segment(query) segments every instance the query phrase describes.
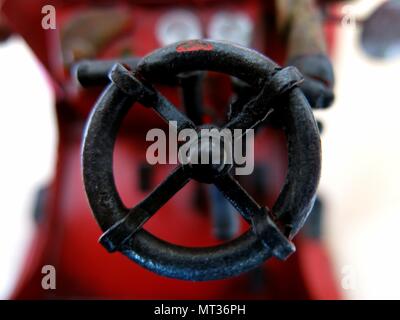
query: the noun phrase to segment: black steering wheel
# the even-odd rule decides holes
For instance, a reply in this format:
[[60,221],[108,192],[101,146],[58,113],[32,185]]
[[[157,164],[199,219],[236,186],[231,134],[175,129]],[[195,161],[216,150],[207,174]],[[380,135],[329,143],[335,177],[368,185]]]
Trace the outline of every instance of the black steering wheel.
[[[84,184],[93,213],[104,233],[100,239],[101,244],[110,252],[119,251],[137,263],[158,274],[174,278],[200,281],[227,278],[253,269],[272,256],[285,260],[295,249],[291,240],[303,225],[313,205],[321,169],[321,152],[319,132],[309,104],[297,85],[303,80],[295,67],[282,68],[266,57],[252,50],[228,43],[205,40],[192,40],[171,45],[155,51],[142,59],[134,70],[123,64],[116,64],[110,73],[111,82],[99,99],[89,119],[84,137],[82,156]],[[253,128],[262,122],[271,111],[277,112],[287,138],[288,150],[288,169],[285,183],[277,200],[272,209],[260,206],[241,186],[231,173],[226,164],[221,166],[181,164],[155,189],[142,201],[133,208],[126,208],[118,195],[114,181],[112,164],[114,144],[118,130],[125,115],[135,102],[151,108],[166,121],[176,121],[178,129],[191,128],[197,129],[195,124],[149,84],[162,83],[182,73],[197,70],[207,70],[226,73],[249,84],[258,94],[245,105],[224,127],[228,129],[246,129]],[[213,183],[251,226],[249,230],[234,240],[212,247],[193,248],[178,246],[159,239],[142,228],[146,221],[154,215],[165,203],[191,179],[206,183]]]

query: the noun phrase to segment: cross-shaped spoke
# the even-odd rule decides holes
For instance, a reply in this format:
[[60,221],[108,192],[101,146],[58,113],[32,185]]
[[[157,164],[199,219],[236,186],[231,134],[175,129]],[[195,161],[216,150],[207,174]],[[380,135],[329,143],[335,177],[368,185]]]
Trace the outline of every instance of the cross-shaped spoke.
[[269,80],[268,78],[257,96],[244,105],[243,109],[224,126],[225,128],[233,130],[234,129],[242,129],[244,134],[246,133],[245,129],[250,129],[255,128],[265,120],[273,111],[277,102],[276,98],[289,91],[303,81],[302,76],[295,67],[287,67],[286,68],[278,70],[275,73]]
[[119,246],[127,240],[143,226],[159,209],[181,189],[187,184],[190,179],[190,174],[186,168],[180,165],[157,187],[141,202],[133,208],[129,210],[128,214],[122,219],[118,221],[105,232],[100,239],[100,242],[111,252],[117,250]]
[[260,212],[262,208],[247,192],[233,176],[229,174],[226,174],[217,178],[214,183],[218,189],[224,196],[239,212],[244,219],[250,223],[253,216]]
[[154,90],[153,102],[151,106],[155,111],[164,121],[168,123],[172,121],[177,121],[177,130],[178,132],[184,129],[188,128],[192,129],[196,129],[195,125],[185,114],[180,111],[166,98],[160,93],[156,90]]

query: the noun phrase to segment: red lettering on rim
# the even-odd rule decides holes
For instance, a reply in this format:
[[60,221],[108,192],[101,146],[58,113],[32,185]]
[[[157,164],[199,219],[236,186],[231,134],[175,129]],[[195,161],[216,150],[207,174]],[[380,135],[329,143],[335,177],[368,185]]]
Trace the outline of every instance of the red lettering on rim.
[[209,43],[201,41],[195,40],[191,40],[193,41],[188,41],[180,44],[176,47],[176,51],[179,52],[183,52],[202,51],[209,51],[213,50],[213,47],[211,43]]

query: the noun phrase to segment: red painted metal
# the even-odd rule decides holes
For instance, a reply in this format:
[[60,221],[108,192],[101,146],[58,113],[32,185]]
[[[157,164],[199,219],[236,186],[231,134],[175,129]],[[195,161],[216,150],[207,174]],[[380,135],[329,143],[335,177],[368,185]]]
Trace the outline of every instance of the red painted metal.
[[176,50],[178,52],[183,52],[202,51],[211,51],[213,50],[213,46],[212,45],[207,43],[203,43],[200,41],[191,41],[177,47]]

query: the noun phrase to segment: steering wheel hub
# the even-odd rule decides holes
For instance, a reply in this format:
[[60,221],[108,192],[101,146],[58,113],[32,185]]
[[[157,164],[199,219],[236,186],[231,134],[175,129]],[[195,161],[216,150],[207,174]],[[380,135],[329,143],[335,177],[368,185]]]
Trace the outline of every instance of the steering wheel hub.
[[190,167],[192,174],[192,178],[200,182],[206,183],[210,183],[218,176],[229,171],[233,165],[231,160],[232,156],[230,151],[231,147],[229,142],[222,139],[220,135],[209,133],[204,134],[201,130],[196,140],[189,144],[188,147],[187,158],[182,154],[182,160]]

